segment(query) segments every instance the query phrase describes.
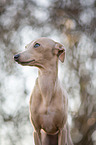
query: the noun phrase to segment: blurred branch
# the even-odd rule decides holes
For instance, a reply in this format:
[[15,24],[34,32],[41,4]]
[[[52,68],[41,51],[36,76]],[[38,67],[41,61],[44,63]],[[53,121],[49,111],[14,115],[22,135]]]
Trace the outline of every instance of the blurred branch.
[[93,133],[95,129],[96,131],[96,121],[88,130],[87,132],[83,137],[81,141],[76,144],[77,145],[93,145],[92,137],[92,133]]

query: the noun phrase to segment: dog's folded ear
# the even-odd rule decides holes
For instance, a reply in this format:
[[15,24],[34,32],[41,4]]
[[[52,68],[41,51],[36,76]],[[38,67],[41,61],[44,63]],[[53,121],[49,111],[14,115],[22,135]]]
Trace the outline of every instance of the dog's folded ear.
[[56,41],[55,47],[53,49],[53,54],[56,55],[57,55],[57,56],[61,62],[64,62],[65,56],[65,49],[63,45],[57,42]]

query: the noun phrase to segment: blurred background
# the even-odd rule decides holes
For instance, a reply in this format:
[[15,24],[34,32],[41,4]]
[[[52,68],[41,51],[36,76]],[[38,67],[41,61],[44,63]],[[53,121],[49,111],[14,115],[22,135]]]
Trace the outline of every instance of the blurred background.
[[30,122],[29,115],[29,98],[31,93],[38,73],[37,68],[31,67],[24,67],[15,63],[13,59],[13,55],[19,52],[24,50],[26,44],[33,40],[43,36],[51,38],[56,41],[63,43],[66,49],[66,59],[64,64],[59,63],[59,73],[58,75],[63,84],[64,89],[66,89],[68,93],[69,101],[69,112],[68,121],[70,126],[72,138],[75,145],[96,145],[96,0],[0,0],[0,145],[34,145],[33,134],[33,128]]

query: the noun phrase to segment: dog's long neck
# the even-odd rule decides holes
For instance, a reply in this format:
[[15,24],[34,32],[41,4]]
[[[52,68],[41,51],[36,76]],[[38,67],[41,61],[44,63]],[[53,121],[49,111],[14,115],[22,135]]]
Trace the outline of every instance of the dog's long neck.
[[38,81],[39,87],[43,101],[43,103],[47,106],[50,104],[52,97],[54,94],[55,89],[58,78],[58,62],[53,66],[52,65],[51,69],[47,69],[39,70],[38,77]]

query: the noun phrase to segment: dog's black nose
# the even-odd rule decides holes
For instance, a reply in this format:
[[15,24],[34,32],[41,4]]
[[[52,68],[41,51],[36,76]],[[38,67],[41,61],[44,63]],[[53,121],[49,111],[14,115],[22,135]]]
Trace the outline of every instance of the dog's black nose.
[[20,56],[20,54],[16,54],[15,56],[14,54],[14,60],[17,61],[18,61],[18,60]]

